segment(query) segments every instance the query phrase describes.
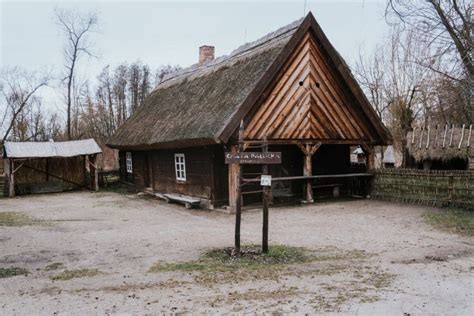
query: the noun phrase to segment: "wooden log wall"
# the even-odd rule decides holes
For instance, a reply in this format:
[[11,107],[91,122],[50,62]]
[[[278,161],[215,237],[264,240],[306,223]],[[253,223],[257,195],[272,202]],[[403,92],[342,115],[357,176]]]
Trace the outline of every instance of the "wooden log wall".
[[428,170],[406,169],[383,169],[375,171],[371,193],[371,198],[400,202],[438,206],[447,206],[458,207],[468,209],[474,209],[474,172],[470,171],[442,171]]
[[[218,146],[207,146],[205,147],[197,147],[178,149],[170,149],[143,151],[131,151],[132,155],[132,159],[133,173],[126,172],[125,151],[121,151],[119,155],[120,159],[120,176],[122,181],[130,183],[139,188],[150,188],[157,192],[164,193],[175,193],[217,201],[222,204],[227,203],[227,172],[224,163],[224,150]],[[182,153],[185,155],[186,177],[186,181],[176,180],[174,153]],[[214,161],[218,163],[219,168]]]
[[23,164],[15,174],[15,186],[17,189],[17,194],[22,194],[46,192],[65,191],[80,188],[84,183],[86,178],[84,157],[80,157],[60,158],[43,158],[31,159],[24,161],[15,161],[15,168]]

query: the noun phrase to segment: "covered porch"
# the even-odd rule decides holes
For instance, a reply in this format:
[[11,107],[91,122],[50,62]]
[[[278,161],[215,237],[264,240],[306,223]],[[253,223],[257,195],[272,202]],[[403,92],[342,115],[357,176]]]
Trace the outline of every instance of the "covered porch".
[[[304,141],[300,142],[296,141],[284,142],[267,141],[269,152],[281,152],[282,159],[281,164],[268,165],[268,172],[272,177],[272,184],[270,194],[271,201],[276,204],[290,202],[314,203],[315,199],[331,196],[337,197],[342,196],[351,196],[366,197],[372,176],[370,172],[374,165],[374,151],[373,146],[366,144],[360,144],[366,154],[366,168],[362,169],[358,166],[351,165],[350,158],[350,144],[340,144]],[[234,210],[237,203],[238,187],[240,183],[241,202],[243,206],[262,202],[263,189],[260,185],[260,176],[264,171],[264,165],[245,165],[229,164],[229,207]],[[244,141],[240,147],[242,151],[261,151],[263,141]],[[233,152],[239,152],[239,145],[234,145]]]

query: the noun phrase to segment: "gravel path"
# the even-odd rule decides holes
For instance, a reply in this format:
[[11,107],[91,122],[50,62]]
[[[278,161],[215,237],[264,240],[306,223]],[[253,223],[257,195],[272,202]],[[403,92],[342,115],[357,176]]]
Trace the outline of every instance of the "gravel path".
[[[65,314],[122,314],[262,312],[304,313],[333,312],[364,315],[369,314],[417,315],[424,314],[474,315],[474,239],[435,230],[424,222],[422,215],[429,208],[365,200],[324,202],[298,207],[270,208],[270,243],[307,247],[314,250],[330,251],[342,254],[357,250],[365,251],[361,258],[340,256],[337,260],[296,267],[283,273],[275,271],[261,277],[210,281],[205,282],[186,272],[148,273],[149,268],[158,261],[168,262],[194,260],[208,248],[232,246],[234,217],[217,211],[189,211],[178,205],[169,205],[154,199],[104,192],[77,192],[31,196],[0,200],[0,212],[20,212],[43,221],[20,227],[0,227],[0,267],[19,267],[28,269],[31,274],[0,279],[0,315]],[[261,212],[249,210],[243,214],[242,243],[260,243]],[[99,275],[54,282],[49,278],[64,270],[99,269]],[[46,267],[52,263],[61,263],[64,268],[49,272]]]

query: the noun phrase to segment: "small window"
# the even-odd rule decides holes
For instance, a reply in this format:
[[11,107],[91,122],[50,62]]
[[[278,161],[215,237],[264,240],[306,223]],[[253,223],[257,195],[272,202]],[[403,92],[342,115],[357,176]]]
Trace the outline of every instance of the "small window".
[[184,154],[180,153],[176,153],[178,154],[175,154],[175,165],[176,179],[182,181],[186,181],[186,173],[185,162],[185,158]]
[[127,173],[133,173],[132,156],[131,152],[126,152],[126,167]]

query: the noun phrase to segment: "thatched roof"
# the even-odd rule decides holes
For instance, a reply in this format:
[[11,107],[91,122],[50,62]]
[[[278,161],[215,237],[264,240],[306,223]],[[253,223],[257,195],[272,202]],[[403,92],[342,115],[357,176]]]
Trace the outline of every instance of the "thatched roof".
[[330,58],[332,63],[348,86],[362,112],[369,120],[374,131],[373,139],[380,143],[386,143],[391,138],[375,113],[341,57],[329,42],[310,12],[306,18],[292,23],[254,42],[243,45],[228,56],[222,57],[203,65],[195,65],[166,77],[155,89],[135,112],[115,133],[107,142],[110,147],[120,149],[144,149],[193,146],[228,142],[240,123],[252,109],[276,76],[305,33],[311,30]]
[[130,119],[126,121],[108,141],[108,145],[115,148],[128,147],[147,148],[159,144],[163,147],[167,145],[179,146],[179,142],[192,141],[196,144],[211,144],[216,142],[215,136],[229,117],[244,101],[282,49],[302,21],[297,21],[270,34],[252,43],[243,45],[228,56],[222,57],[200,66],[195,65],[166,77],[155,89]]
[[86,155],[98,154],[102,152],[100,148],[97,144],[94,139],[87,139],[82,140],[59,142],[5,142],[3,148],[4,148],[3,153],[4,158],[39,158],[62,157],[70,157]]
[[474,157],[474,152],[472,149],[474,141],[474,127],[471,125],[464,125],[460,127],[455,127],[446,125],[441,127],[428,127],[416,128],[407,134],[408,150],[410,155],[418,162],[425,160],[447,160],[457,158],[466,159],[470,157]]

